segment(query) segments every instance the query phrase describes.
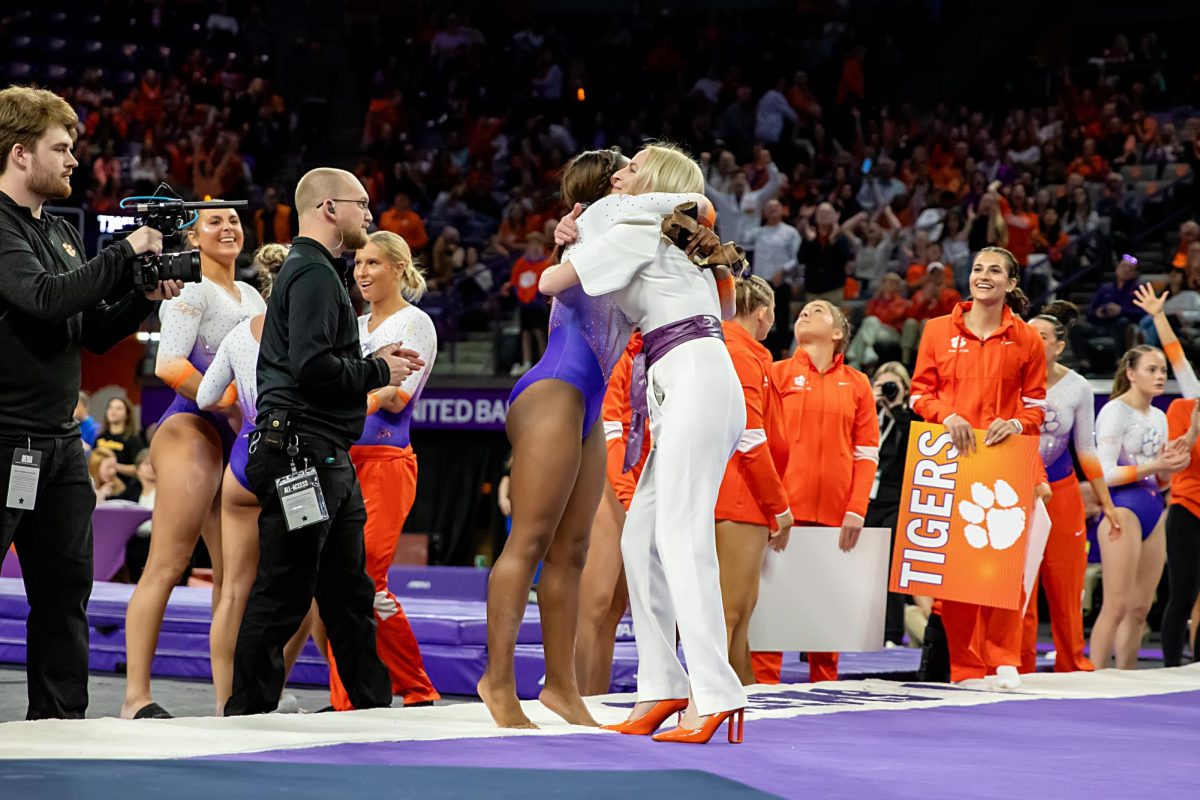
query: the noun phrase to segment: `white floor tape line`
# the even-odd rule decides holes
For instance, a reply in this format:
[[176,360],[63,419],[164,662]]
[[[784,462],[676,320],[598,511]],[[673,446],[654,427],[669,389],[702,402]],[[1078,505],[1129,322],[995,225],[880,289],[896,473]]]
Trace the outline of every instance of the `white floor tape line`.
[[[306,748],[351,743],[580,734],[619,735],[600,730],[568,725],[534,700],[522,705],[539,730],[497,730],[481,702],[411,709],[381,709],[346,713],[266,715],[223,719],[210,717],[130,721],[115,718],[0,723],[0,759],[139,759],[182,758]],[[931,684],[908,684],[875,680],[749,687],[752,718],[773,719],[844,712],[948,707],[1043,699],[1110,699],[1200,691],[1200,663],[1181,668],[1134,671],[1028,675],[1018,691],[996,691]],[[604,724],[622,719],[635,698],[626,693],[587,699],[594,716]]]

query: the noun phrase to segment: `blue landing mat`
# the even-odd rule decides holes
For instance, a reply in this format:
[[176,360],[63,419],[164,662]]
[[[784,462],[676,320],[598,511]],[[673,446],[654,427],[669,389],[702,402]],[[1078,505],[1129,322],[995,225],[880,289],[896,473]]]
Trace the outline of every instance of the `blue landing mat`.
[[554,799],[579,800],[649,797],[720,798],[755,800],[777,797],[709,773],[691,770],[619,771],[407,767],[282,764],[263,762],[25,760],[0,762],[0,781],[3,797],[25,800],[61,800],[78,797],[90,800],[132,800],[136,798],[167,797],[173,800],[200,800],[283,797],[288,799],[370,797],[392,800],[460,800],[465,797],[504,800]]

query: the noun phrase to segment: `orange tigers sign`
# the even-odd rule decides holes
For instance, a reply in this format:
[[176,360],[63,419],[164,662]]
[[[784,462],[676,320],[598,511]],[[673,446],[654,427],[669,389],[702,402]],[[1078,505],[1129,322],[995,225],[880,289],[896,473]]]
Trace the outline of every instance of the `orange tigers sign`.
[[985,447],[983,431],[975,430],[977,452],[960,458],[944,425],[914,422],[911,427],[904,482],[893,553],[890,591],[1015,610],[1019,608],[1040,456],[1037,436],[1012,436],[997,446]]

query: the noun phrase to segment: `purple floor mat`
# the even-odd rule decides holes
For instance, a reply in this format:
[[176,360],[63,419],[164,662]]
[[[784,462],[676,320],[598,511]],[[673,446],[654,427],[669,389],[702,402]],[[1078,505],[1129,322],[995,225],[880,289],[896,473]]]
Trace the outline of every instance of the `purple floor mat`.
[[[486,665],[486,602],[437,596],[400,597],[421,648],[426,670],[441,693],[472,695]],[[211,679],[208,645],[211,595],[207,588],[176,587],[167,608],[152,670],[154,676]],[[124,617],[133,585],[96,582],[88,608],[91,630],[90,668],[103,671],[122,671],[124,664]],[[847,679],[871,677],[903,679],[914,678],[921,656],[915,649],[896,648],[874,652],[842,654],[839,667],[840,676]],[[28,609],[21,580],[0,579],[0,662],[25,663],[25,619]],[[521,626],[515,660],[518,696],[525,700],[538,696],[544,671],[539,612],[531,603]],[[433,592],[450,595],[478,588],[479,571],[456,568],[393,568],[401,589],[428,579]],[[618,629],[611,689],[616,693],[636,690],[637,654],[632,639],[632,628],[627,618]],[[329,683],[326,664],[310,641],[290,677],[295,684],[323,685]],[[807,683],[810,671],[795,652],[784,656],[781,680],[788,683]],[[1049,668],[1050,662],[1041,660],[1039,668]]]
[[561,769],[687,769],[704,770],[787,798],[880,797],[925,800],[932,797],[1011,798],[1191,797],[1195,789],[1195,755],[1200,745],[1200,730],[1195,723],[1200,691],[1135,698],[1076,700],[1028,700],[975,706],[846,713],[746,721],[746,744],[731,746],[721,740],[700,748],[657,744],[643,737],[578,735],[356,744],[225,757],[221,760],[460,767],[530,764]]

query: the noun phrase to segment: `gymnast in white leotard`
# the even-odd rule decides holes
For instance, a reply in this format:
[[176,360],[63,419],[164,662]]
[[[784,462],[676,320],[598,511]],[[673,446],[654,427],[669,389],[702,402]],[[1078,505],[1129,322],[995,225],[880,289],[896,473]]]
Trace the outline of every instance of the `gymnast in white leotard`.
[[[158,490],[152,525],[154,533],[147,566],[130,601],[126,618],[127,682],[122,718],[167,716],[167,712],[153,702],[150,689],[150,667],[168,597],[189,564],[198,537],[203,534],[213,565],[213,601],[218,602],[223,574],[220,551],[219,491],[224,467],[235,436],[227,415],[201,411],[194,400],[203,375],[224,337],[241,321],[266,309],[260,294],[247,284],[235,281],[235,264],[244,242],[239,216],[231,209],[203,210],[188,236],[201,253],[202,282],[188,285],[180,297],[164,304],[160,312],[162,329],[156,366],[156,374],[178,393],[175,401],[164,415],[151,442],[151,461],[157,476]],[[225,399],[231,413],[236,416],[232,390]]]

